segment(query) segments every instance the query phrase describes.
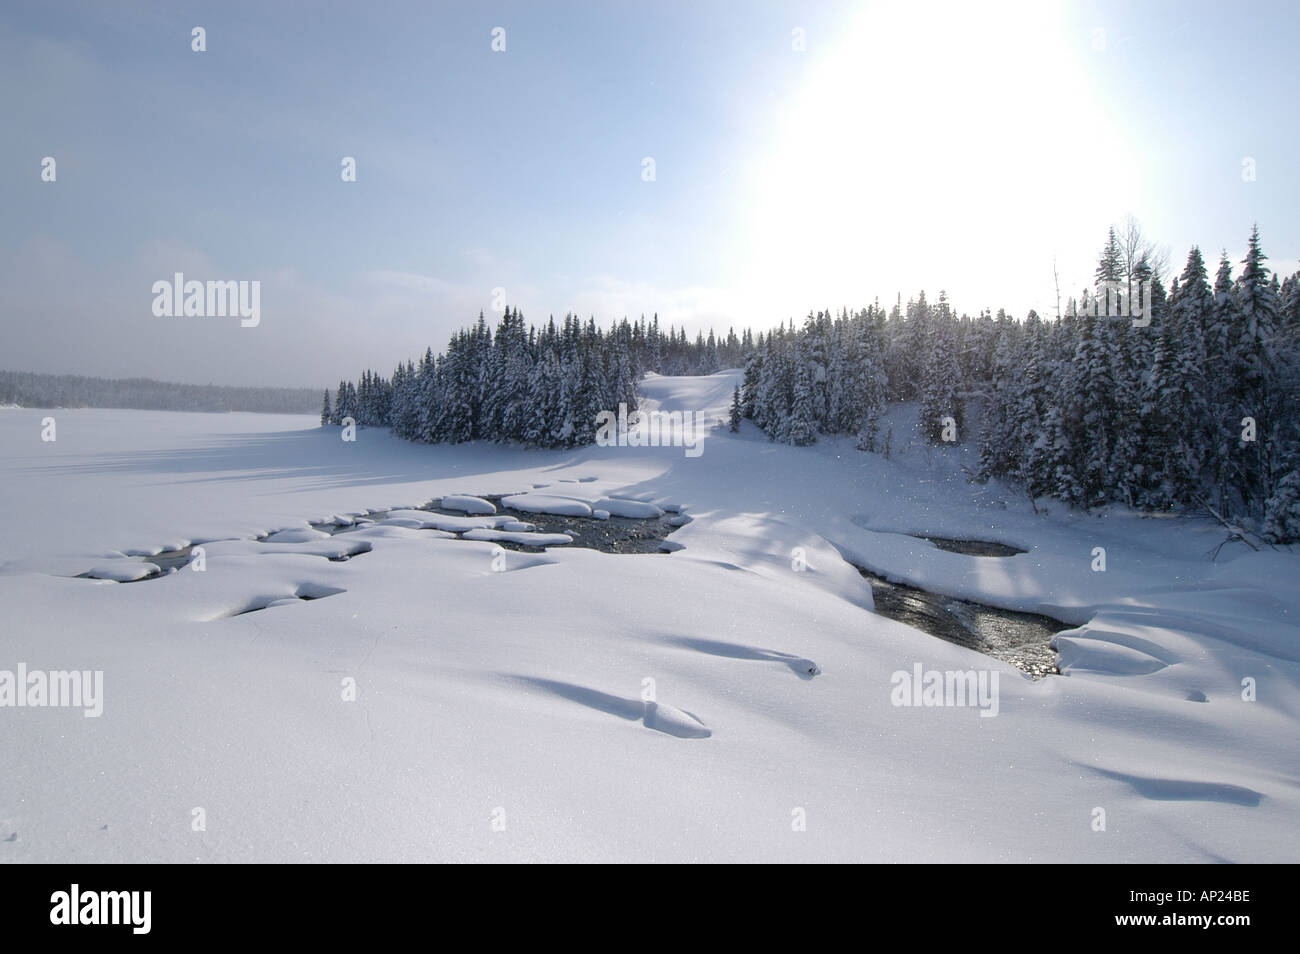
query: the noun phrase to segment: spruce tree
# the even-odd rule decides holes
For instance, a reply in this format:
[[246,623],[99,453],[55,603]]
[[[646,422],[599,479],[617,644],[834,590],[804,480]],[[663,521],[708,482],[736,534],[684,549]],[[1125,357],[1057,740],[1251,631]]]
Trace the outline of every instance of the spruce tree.
[[936,317],[927,333],[922,376],[920,419],[927,440],[934,444],[941,443],[945,429],[945,418],[951,418],[955,423],[958,439],[961,439],[964,423],[964,405],[958,394],[959,374],[952,341],[950,323]]
[[806,446],[816,442],[816,420],[811,372],[806,364],[799,363],[794,372],[794,383],[791,397],[789,423],[786,440],[796,446]]
[[[1242,273],[1234,290],[1237,325],[1232,338],[1230,361],[1235,381],[1233,391],[1238,419],[1234,424],[1239,429],[1234,470],[1239,480],[1238,491],[1249,514],[1260,519],[1280,477],[1277,454],[1283,437],[1283,423],[1294,404],[1277,386],[1279,367],[1277,289],[1266,266],[1256,226],[1252,231]],[[1242,422],[1247,417],[1256,422],[1256,440],[1248,442],[1241,438]]]

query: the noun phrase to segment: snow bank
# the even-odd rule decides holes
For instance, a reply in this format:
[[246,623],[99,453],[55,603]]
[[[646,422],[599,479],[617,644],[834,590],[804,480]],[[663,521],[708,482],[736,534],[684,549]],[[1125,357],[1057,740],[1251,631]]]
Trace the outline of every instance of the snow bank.
[[441,499],[440,506],[444,509],[457,510],[473,515],[496,514],[496,507],[492,502],[478,497],[466,495],[449,495]]
[[664,511],[652,503],[628,499],[603,497],[593,503],[593,507],[603,510],[612,515],[631,518],[656,518],[664,515]]
[[[1082,514],[969,485],[960,472],[974,448],[931,448],[908,436],[916,408],[892,408],[893,459],[857,452],[849,438],[796,449],[714,427],[698,459],[668,447],[538,451],[487,444],[423,446],[364,428],[353,445],[307,417],[62,410],[57,442],[30,449],[40,412],[0,414],[0,483],[6,491],[6,532],[0,539],[0,602],[6,610],[1,666],[103,671],[103,716],[50,708],[0,711],[0,863],[202,861],[846,861],[1293,862],[1300,850],[1300,714],[1300,556],[1231,545],[1208,561],[1223,532],[1207,522]],[[576,489],[591,500],[689,501],[692,520],[668,538],[679,553],[626,555],[558,545],[542,553],[501,552],[494,540],[452,540],[434,526],[512,532],[493,515],[451,517],[405,508],[357,530],[298,543],[254,541],[267,528],[298,528],[311,518],[461,493],[511,494],[535,484]],[[1031,682],[1009,666],[871,613],[870,588],[844,558],[955,597],[1043,612],[1079,625],[1057,639],[1066,676]],[[996,719],[968,707],[895,706],[894,676],[925,670],[1001,676]],[[149,552],[177,540],[206,540],[206,565],[120,586],[68,578],[131,548]],[[646,406],[725,412],[737,372],[697,378],[647,378]],[[1030,552],[1009,558],[966,557],[905,537],[906,533],[1015,542]],[[202,805],[209,828],[196,837],[189,812]],[[1096,807],[1105,807],[1109,832],[1091,830]],[[1106,550],[1106,571],[1090,569],[1096,547]],[[791,832],[794,811],[806,813],[806,831]]]
[[129,582],[141,580],[151,576],[157,575],[162,571],[156,564],[131,559],[100,563],[91,568],[85,575],[94,579],[119,582]]
[[465,540],[490,541],[501,541],[530,546],[541,547],[570,544],[573,539],[564,533],[546,533],[484,529],[475,529],[465,532],[461,538]]
[[501,516],[484,517],[448,515],[419,510],[394,510],[378,523],[382,525],[404,527],[414,529],[433,529],[455,533],[476,529],[494,528],[505,522],[511,522],[513,518]]
[[329,533],[307,526],[282,529],[271,533],[265,537],[267,543],[299,543],[331,538]]
[[505,497],[502,501],[502,506],[525,512],[581,517],[592,515],[592,507],[587,503],[573,498],[533,493]]

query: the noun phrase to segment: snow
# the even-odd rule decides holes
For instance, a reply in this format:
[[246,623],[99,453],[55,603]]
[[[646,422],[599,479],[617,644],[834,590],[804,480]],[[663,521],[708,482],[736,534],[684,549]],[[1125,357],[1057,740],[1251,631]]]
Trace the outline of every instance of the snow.
[[157,565],[130,559],[98,563],[88,571],[86,575],[94,579],[118,582],[130,582],[140,580],[159,573],[160,569]]
[[664,510],[651,503],[634,500],[605,497],[596,501],[593,506],[615,516],[634,518],[656,518],[664,515]]
[[[671,447],[539,451],[493,444],[413,445],[365,428],[352,444],[305,416],[58,410],[58,441],[40,441],[41,409],[0,415],[0,477],[8,503],[0,553],[0,669],[103,670],[104,713],[0,707],[0,861],[828,861],[1291,862],[1300,854],[1300,596],[1295,552],[1228,546],[1210,562],[1223,531],[1207,522],[1146,518],[1118,509],[1094,517],[1053,505],[1039,515],[1013,490],[965,482],[972,450],[914,441],[915,407],[891,408],[892,459],[856,451],[850,438],[794,448],[714,425],[697,459]],[[849,562],[959,598],[1053,614],[1078,627],[1056,637],[1065,675],[1032,682],[1002,663],[873,614],[870,587]],[[586,516],[601,500],[636,501],[692,515],[669,539],[673,554],[607,554],[571,545],[528,554],[467,537],[482,531],[525,533],[495,514],[450,517],[413,508],[446,495],[513,495],[505,507]],[[997,717],[960,707],[895,707],[890,676],[917,664],[934,671],[990,670],[1001,677]],[[643,405],[725,419],[737,371],[702,377],[645,379]],[[127,584],[73,578],[91,568],[147,565],[123,556],[204,541],[205,565]],[[939,551],[914,534],[1006,541],[1029,552],[1003,559]],[[337,536],[303,532],[323,514],[357,516],[399,503],[404,506]],[[1106,548],[1107,570],[1091,570],[1094,548]],[[1093,831],[1094,809],[1105,809],[1107,831]],[[796,808],[807,814],[807,831],[791,830]],[[204,809],[206,831],[191,829],[194,808]]]
[[489,501],[481,498],[469,495],[458,494],[443,497],[440,504],[443,509],[457,510],[470,514],[489,515],[497,513],[495,505]]
[[265,539],[270,543],[299,543],[322,539],[328,539],[330,534],[313,528],[309,526],[286,528],[269,534]]
[[392,510],[379,523],[386,526],[397,526],[415,529],[433,529],[453,534],[476,529],[492,529],[505,522],[509,522],[511,518],[495,516],[490,517],[454,516],[419,510]]
[[474,529],[464,533],[461,538],[467,540],[510,542],[515,544],[541,547],[570,544],[573,540],[566,533],[543,533],[524,531],[512,531],[488,529]]
[[593,508],[590,504],[578,499],[545,494],[529,493],[522,495],[514,495],[503,498],[502,505],[509,508],[530,513],[548,514],[583,517],[592,515]]

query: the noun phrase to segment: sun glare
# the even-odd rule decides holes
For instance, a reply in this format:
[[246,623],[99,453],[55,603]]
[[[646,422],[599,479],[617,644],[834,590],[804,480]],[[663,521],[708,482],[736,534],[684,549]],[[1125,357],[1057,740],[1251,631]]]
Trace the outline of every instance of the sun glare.
[[[1091,93],[1086,62],[1092,37],[1067,35],[1056,7],[1037,3],[978,10],[967,4],[901,3],[875,6],[864,13],[841,42],[817,57],[815,38],[809,37],[809,76],[777,125],[771,151],[752,167],[753,210],[747,226],[748,255],[743,286],[753,296],[747,307],[766,313],[776,306],[797,317],[812,307],[866,304],[878,294],[883,302],[945,287],[959,308],[1044,306],[1053,296],[1052,257],[1062,262],[1063,292],[1079,258],[1086,266],[1108,222],[1133,202],[1135,175],[1122,139]],[[1028,233],[1040,255],[1029,262],[1011,260],[1004,250]],[[1017,303],[998,298],[1008,288],[1033,288],[1036,301]],[[1008,271],[1029,268],[1034,275],[1010,277]]]

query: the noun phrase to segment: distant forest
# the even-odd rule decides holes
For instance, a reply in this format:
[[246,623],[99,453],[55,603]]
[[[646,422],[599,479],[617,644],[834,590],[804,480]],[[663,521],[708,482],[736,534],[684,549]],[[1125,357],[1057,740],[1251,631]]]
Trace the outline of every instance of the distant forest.
[[542,447],[574,447],[595,441],[597,413],[625,404],[629,413],[637,409],[637,383],[646,372],[674,375],[710,374],[727,367],[739,367],[756,344],[748,331],[739,339],[732,329],[725,338],[698,334],[693,345],[684,330],[661,330],[657,315],[649,322],[621,320],[606,330],[568,313],[559,324],[552,316],[543,327],[528,325],[519,309],[507,309],[493,333],[482,313],[475,324],[454,334],[444,352],[435,355],[430,347],[420,360],[398,364],[390,378],[368,369],[356,382],[341,380],[332,399],[327,390],[321,398],[321,423],[339,424],[349,418],[361,425],[391,427],[399,438],[429,443],[481,440],[514,441]]
[[[637,404],[637,382],[644,373],[707,374],[725,367],[744,367],[743,385],[734,394],[733,426],[748,418],[775,441],[806,446],[822,435],[855,435],[859,449],[889,455],[893,434],[880,432],[880,419],[890,402],[919,401],[924,437],[934,444],[978,442],[977,480],[1001,479],[1035,498],[1052,497],[1084,509],[1116,502],[1143,510],[1197,512],[1238,521],[1274,541],[1300,540],[1300,271],[1282,280],[1266,266],[1257,230],[1252,232],[1238,278],[1225,252],[1211,281],[1200,248],[1192,247],[1182,272],[1165,285],[1166,258],[1132,220],[1108,235],[1096,269],[1096,289],[1068,298],[1059,317],[956,314],[942,292],[936,305],[921,296],[887,310],[877,302],[854,313],[822,311],[767,333],[688,338],[653,321],[619,322],[604,331],[571,315],[537,329],[508,309],[493,335],[484,318],[453,337],[445,353],[399,364],[390,378],[369,370],[322,397],[321,423],[390,426],[400,438],[432,443],[487,439],[565,448],[594,441],[596,411]],[[1143,317],[1129,313],[1140,300]]]
[[0,405],[46,408],[51,407],[74,408],[85,407],[208,412],[315,413],[319,398],[316,390],[269,387],[236,387],[171,383],[142,378],[114,379],[4,371],[0,371]]

